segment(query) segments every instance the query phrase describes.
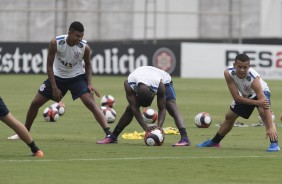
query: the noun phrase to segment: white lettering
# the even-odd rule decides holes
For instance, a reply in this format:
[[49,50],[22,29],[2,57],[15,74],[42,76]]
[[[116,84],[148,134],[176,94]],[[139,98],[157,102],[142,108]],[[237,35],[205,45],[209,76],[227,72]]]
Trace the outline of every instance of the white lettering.
[[119,61],[119,63],[120,73],[125,74],[128,72],[128,68],[126,66],[126,61],[128,61],[128,56],[126,55],[122,55]]
[[104,64],[103,66],[104,59],[102,55],[98,54],[94,57],[93,57],[91,61],[92,65],[92,72],[95,73],[101,73],[105,72],[103,70]]
[[117,48],[113,48],[112,50],[113,54],[112,59],[112,69],[114,74],[118,74],[119,70],[118,65],[118,55],[117,57],[118,49]]
[[28,53],[29,54],[24,53],[22,56],[23,63],[22,70],[24,73],[29,73],[30,69],[29,62],[32,58],[32,54]]
[[42,49],[42,57],[43,55],[42,60],[43,60],[42,65],[42,71],[43,73],[47,73],[47,61],[48,49]]
[[42,56],[41,58],[40,54],[36,54],[33,58],[32,56],[31,64],[31,68],[34,73],[39,73],[41,70],[40,66],[42,63]]
[[134,60],[134,56],[133,55],[135,51],[133,48],[129,48],[128,50],[129,56],[128,62],[130,74],[135,68],[134,63],[135,65]]
[[148,60],[147,56],[143,55],[138,56],[135,61],[135,55],[134,57],[135,49],[133,48],[129,48],[128,50],[128,54],[124,54],[119,57],[119,49],[117,48],[114,48],[110,49],[105,49],[104,51],[104,55],[98,54],[93,57],[91,61],[92,65],[92,72],[95,74],[105,74],[103,73],[110,74],[126,74],[131,72],[136,68],[140,66],[148,65]]
[[8,53],[7,53],[3,56],[2,61],[2,71],[8,73],[10,72],[13,66],[12,55]]
[[15,69],[13,69],[15,73],[19,73],[21,71],[20,62],[21,56],[19,50],[19,48],[16,48],[16,50],[13,56],[14,62],[14,67],[13,68]]

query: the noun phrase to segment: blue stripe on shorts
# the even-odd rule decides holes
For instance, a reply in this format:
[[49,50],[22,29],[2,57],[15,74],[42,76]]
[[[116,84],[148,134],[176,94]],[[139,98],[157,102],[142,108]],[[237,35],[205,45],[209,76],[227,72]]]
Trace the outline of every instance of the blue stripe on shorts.
[[169,82],[171,83],[165,84],[165,88],[166,92],[165,91],[166,95],[166,99],[167,101],[172,100],[176,100],[176,95],[172,82]]

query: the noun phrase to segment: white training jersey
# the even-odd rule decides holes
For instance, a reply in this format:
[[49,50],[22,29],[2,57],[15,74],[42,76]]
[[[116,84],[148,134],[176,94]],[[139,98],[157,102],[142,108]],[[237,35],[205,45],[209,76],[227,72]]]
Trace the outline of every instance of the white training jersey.
[[128,82],[130,86],[135,92],[137,91],[137,87],[139,83],[142,83],[150,87],[151,91],[155,94],[157,93],[158,88],[161,81],[165,84],[170,83],[171,81],[171,76],[166,72],[162,70],[155,67],[149,66],[141,66],[134,70],[128,77]]
[[235,68],[233,67],[228,67],[229,73],[231,77],[235,83],[241,96],[243,96],[249,98],[254,98],[256,95],[254,91],[251,87],[251,85],[253,81],[256,77],[258,77],[260,78],[260,82],[263,91],[269,91],[269,88],[267,84],[253,68],[249,68],[249,69],[245,78],[242,79],[238,78],[236,74],[235,73]]
[[66,41],[68,35],[62,35],[56,37],[57,46],[57,50],[54,61],[53,67],[54,75],[63,78],[71,78],[85,73],[84,66],[83,58],[86,45],[87,41],[83,40],[78,44],[73,46],[69,46]]

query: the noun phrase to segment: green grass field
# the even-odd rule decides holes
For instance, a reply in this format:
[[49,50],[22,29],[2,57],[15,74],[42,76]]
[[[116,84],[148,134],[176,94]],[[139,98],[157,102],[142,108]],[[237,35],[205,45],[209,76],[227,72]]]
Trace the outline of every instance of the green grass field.
[[[142,184],[146,183],[165,184],[179,183],[208,184],[263,183],[280,184],[282,180],[282,152],[270,153],[265,152],[269,144],[269,140],[265,139],[265,127],[234,127],[221,143],[222,148],[195,148],[196,144],[213,137],[217,130],[216,124],[222,121],[232,99],[223,79],[186,79],[174,78],[174,85],[177,95],[177,102],[180,110],[185,119],[187,129],[192,145],[188,147],[174,147],[170,145],[179,140],[179,135],[167,135],[164,144],[159,147],[146,147],[143,140],[125,140],[120,138],[118,144],[104,145],[96,145],[96,141],[104,137],[104,133],[89,111],[85,108],[80,100],[73,101],[69,92],[63,100],[66,106],[66,112],[56,123],[44,122],[42,115],[43,109],[53,103],[51,101],[41,108],[38,116],[31,130],[32,135],[38,145],[45,152],[45,157],[41,159],[29,157],[29,148],[21,141],[10,141],[6,138],[15,133],[5,125],[0,123],[0,184],[29,184],[33,183],[46,184],[115,184]],[[32,99],[42,82],[46,79],[47,75],[0,75],[0,94],[11,111],[20,121],[24,122],[26,112]],[[93,83],[102,95],[109,94],[113,95],[116,100],[115,109],[119,118],[127,104],[123,90],[123,81],[126,77],[93,77]],[[279,131],[282,136],[279,117],[282,112],[281,87],[281,81],[268,81],[272,94],[272,109],[276,116]],[[207,129],[198,129],[194,124],[194,116],[200,111],[207,111],[212,115],[213,119],[212,125]],[[141,128],[135,120],[124,130],[124,133],[136,132],[142,132]],[[258,114],[256,110],[249,120],[238,119],[241,123],[250,124],[258,122]],[[164,127],[175,127],[172,118],[168,115],[165,122]],[[111,125],[111,129],[115,126],[116,122]],[[97,99],[98,104],[101,99]]]

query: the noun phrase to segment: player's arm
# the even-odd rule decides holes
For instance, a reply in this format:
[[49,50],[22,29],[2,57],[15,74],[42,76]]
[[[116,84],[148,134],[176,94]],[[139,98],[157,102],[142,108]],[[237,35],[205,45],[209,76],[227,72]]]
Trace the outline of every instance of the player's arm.
[[260,78],[259,76],[255,78],[251,85],[252,88],[255,92],[258,100],[257,101],[257,106],[261,107],[265,109],[269,109],[270,107],[270,105],[263,92],[260,82]]
[[134,116],[140,125],[143,129],[145,132],[148,128],[148,127],[146,123],[145,123],[139,108],[140,108],[140,106],[137,101],[136,96],[134,92],[128,83],[127,79],[124,83],[124,88],[126,93],[126,97],[128,101],[130,108]]
[[55,57],[55,55],[57,51],[57,44],[55,39],[52,39],[50,43],[48,48],[47,63],[47,71],[48,77],[50,81],[52,88],[53,100],[57,101],[57,102],[61,100],[62,96],[61,92],[57,87],[55,80],[54,72],[53,69],[53,65]]
[[163,82],[160,82],[157,94],[157,98],[158,114],[158,122],[157,126],[160,127],[162,127],[165,119],[166,111],[166,103],[165,88],[165,84],[164,86]]
[[100,97],[100,95],[98,91],[98,90],[95,89],[92,85],[92,67],[90,59],[91,50],[89,45],[87,43],[86,45],[83,58],[85,65],[85,73],[86,75],[88,88],[91,93],[95,93],[96,96]]
[[274,122],[272,120],[272,116],[270,108],[270,105],[263,92],[259,79],[259,77],[257,77],[253,82],[251,86],[254,91],[255,91],[257,98],[261,105],[257,108],[259,108],[259,112],[262,113],[263,121],[265,123],[266,129],[266,136],[270,138],[273,141],[278,139],[278,136]]
[[238,89],[235,83],[231,77],[228,71],[228,69],[225,69],[224,74],[225,79],[229,90],[230,92],[230,93],[235,101],[239,103],[250,105],[254,105],[259,106],[261,105],[260,101],[251,99],[249,98],[244,97],[239,95]]

